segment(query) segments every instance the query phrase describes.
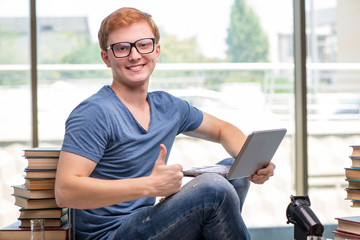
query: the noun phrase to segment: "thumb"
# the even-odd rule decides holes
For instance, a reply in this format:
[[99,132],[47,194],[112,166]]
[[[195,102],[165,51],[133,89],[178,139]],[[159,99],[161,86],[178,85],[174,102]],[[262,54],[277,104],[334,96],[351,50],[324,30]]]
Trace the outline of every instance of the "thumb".
[[157,159],[155,163],[155,166],[165,165],[165,160],[167,152],[167,150],[164,144],[160,144],[160,151]]

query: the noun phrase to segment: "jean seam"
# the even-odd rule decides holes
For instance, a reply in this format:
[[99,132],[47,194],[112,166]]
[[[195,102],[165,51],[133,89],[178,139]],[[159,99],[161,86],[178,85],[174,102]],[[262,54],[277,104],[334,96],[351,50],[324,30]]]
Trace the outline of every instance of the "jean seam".
[[157,234],[149,238],[149,240],[152,239],[158,239],[159,235],[163,234],[164,233],[170,229],[176,227],[176,225],[180,222],[185,220],[190,216],[197,211],[203,211],[200,209],[194,209],[196,210],[191,210],[186,214],[183,216],[177,218],[177,220],[170,224],[166,227],[162,228],[163,229],[155,233]]

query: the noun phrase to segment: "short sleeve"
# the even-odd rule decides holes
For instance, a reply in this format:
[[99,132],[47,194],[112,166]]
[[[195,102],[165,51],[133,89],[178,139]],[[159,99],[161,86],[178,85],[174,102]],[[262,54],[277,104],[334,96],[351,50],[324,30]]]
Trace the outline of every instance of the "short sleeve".
[[182,99],[175,97],[174,96],[174,100],[180,114],[181,122],[178,134],[179,134],[183,132],[188,132],[194,130],[200,126],[203,120],[203,113],[197,108],[191,105],[186,101]]
[[66,129],[62,147],[62,150],[74,153],[90,159],[96,162],[98,162],[102,157],[108,141],[109,133],[108,134],[109,128],[106,114],[103,112],[101,107],[93,102],[84,102],[75,108],[66,121]]

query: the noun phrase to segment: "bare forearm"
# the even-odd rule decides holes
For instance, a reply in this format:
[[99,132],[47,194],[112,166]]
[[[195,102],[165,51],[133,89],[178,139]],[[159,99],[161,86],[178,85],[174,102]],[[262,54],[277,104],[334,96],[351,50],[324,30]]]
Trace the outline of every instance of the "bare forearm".
[[70,179],[56,183],[55,191],[57,202],[60,207],[66,207],[82,209],[97,208],[111,205],[122,202],[128,201],[139,198],[150,196],[152,195],[152,190],[146,177],[133,179],[111,180],[105,180],[88,177],[81,177],[75,176]]
[[82,209],[97,208],[146,197],[169,196],[181,190],[183,174],[181,165],[165,165],[166,151],[166,147],[161,143],[158,159],[156,160],[150,176],[146,176],[137,178],[112,180],[106,180],[90,177],[91,172],[95,169],[96,163],[81,156],[68,152],[61,151],[58,167],[55,186],[55,191],[57,204],[61,207],[66,207]]
[[244,143],[246,138],[245,134],[239,129],[238,128],[231,124],[227,123],[221,130],[220,135],[220,142],[225,149],[232,157],[236,157]]
[[195,130],[191,132],[185,133],[185,134],[190,136],[204,139],[210,141],[220,143],[231,156],[235,157],[239,152],[245,141],[246,137],[242,131],[230,123],[226,122],[204,112],[204,118],[202,124]]

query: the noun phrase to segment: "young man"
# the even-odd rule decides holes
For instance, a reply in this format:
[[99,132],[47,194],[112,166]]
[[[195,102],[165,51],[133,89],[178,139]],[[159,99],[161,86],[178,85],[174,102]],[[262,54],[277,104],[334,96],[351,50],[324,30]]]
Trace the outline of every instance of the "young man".
[[[160,56],[159,31],[149,14],[130,8],[123,8],[116,11],[103,20],[99,32],[102,61],[112,70],[113,78],[111,86],[105,86],[74,109],[66,122],[66,131],[58,166],[55,189],[57,204],[61,207],[74,208],[77,239],[197,239],[249,239],[249,235],[241,216],[241,210],[249,185],[249,180],[255,183],[262,184],[272,176],[275,167],[272,163],[249,178],[235,180],[231,182],[216,174],[203,174],[182,187],[183,174],[181,165],[166,165],[170,150],[176,136],[182,134],[220,143],[233,158],[240,150],[245,139],[243,132],[230,124],[198,110],[182,100],[162,91],[148,92],[149,79]],[[167,197],[155,206],[155,197]]]

